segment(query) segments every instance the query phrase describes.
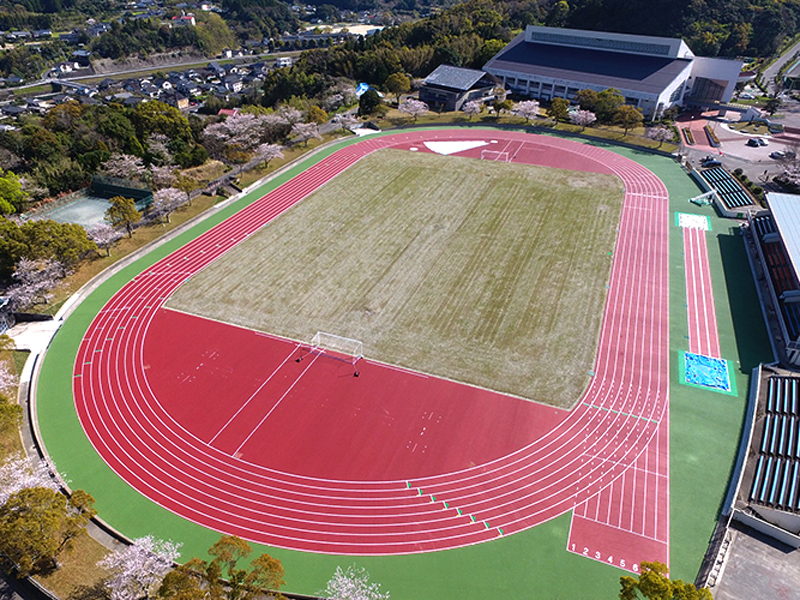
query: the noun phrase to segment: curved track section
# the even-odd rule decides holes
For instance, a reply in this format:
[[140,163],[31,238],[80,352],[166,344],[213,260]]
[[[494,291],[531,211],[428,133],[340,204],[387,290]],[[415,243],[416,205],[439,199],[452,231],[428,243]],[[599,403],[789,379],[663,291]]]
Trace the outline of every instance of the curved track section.
[[[475,544],[535,526],[577,506],[607,487],[637,460],[655,434],[660,421],[667,418],[668,384],[668,340],[667,193],[662,183],[645,168],[610,151],[561,139],[506,132],[441,130],[411,132],[366,140],[343,148],[135,277],[101,310],[85,334],[75,362],[74,395],[78,416],[93,446],[118,475],[151,500],[199,524],[263,544],[311,552],[372,555],[425,552]],[[243,462],[193,437],[168,416],[149,386],[142,352],[155,315],[170,295],[184,281],[363,156],[384,147],[401,147],[433,140],[467,140],[489,136],[506,145],[534,141],[541,149],[556,148],[597,164],[597,170],[616,174],[625,182],[625,196],[593,379],[581,401],[568,417],[534,442],[494,461],[454,472],[398,481],[345,481],[302,476]],[[526,161],[547,164],[547,152],[537,152]],[[519,152],[514,162],[525,162],[525,154]]]

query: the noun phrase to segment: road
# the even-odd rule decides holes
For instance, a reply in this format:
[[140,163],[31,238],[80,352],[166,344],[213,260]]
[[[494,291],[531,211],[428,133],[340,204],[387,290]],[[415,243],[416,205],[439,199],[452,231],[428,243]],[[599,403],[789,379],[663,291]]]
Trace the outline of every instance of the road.
[[790,48],[768,67],[762,72],[763,80],[766,84],[769,95],[774,95],[776,92],[775,78],[782,67],[794,57],[800,50],[800,42],[799,42]]

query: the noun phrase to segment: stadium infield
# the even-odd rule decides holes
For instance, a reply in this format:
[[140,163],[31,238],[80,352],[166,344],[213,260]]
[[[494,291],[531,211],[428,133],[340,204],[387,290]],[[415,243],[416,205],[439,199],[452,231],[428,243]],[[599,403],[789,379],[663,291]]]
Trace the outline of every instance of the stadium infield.
[[[568,518],[560,517],[536,528],[487,543],[443,552],[402,557],[368,557],[350,558],[314,555],[271,548],[267,549],[283,560],[288,570],[289,590],[312,592],[320,588],[335,566],[355,561],[367,567],[396,597],[475,597],[489,593],[508,593],[516,596],[529,595],[533,589],[538,597],[600,598],[613,596],[619,571],[564,552]],[[202,553],[216,535],[186,523],[119,485],[119,481],[96,456],[80,431],[74,431],[77,423],[69,402],[64,402],[64,390],[70,386],[71,356],[90,320],[113,291],[143,267],[113,278],[66,322],[48,355],[40,388],[42,425],[45,441],[60,470],[65,471],[75,487],[83,487],[95,493],[103,517],[133,536],[151,532],[185,542],[185,556]],[[675,576],[692,579],[712,526],[736,445],[742,399],[707,398],[708,392],[678,388],[672,368],[672,427],[672,565]],[[730,344],[734,331],[741,329],[743,321],[735,317],[742,306],[729,310],[724,291],[729,280],[747,291],[747,282],[727,276],[743,267],[732,236],[720,241],[720,253],[711,252],[723,355],[732,358],[741,346],[749,348],[748,360],[759,355],[758,342]],[[620,150],[644,163],[667,183],[676,204],[695,194],[693,188],[676,166],[659,157]],[[679,316],[686,297],[676,271],[681,267],[680,248],[671,243],[671,275],[673,350],[682,349],[686,326]],[[738,389],[746,390],[746,377],[740,373],[743,383]],[[725,265],[725,277],[720,277],[720,264]],[[743,326],[759,329],[751,320]]]
[[[365,355],[371,359],[564,408],[573,406],[587,386],[594,363],[623,194],[620,180],[610,175],[389,149],[371,153],[194,276],[172,295],[166,307],[303,342],[320,330],[363,341]],[[571,342],[580,331],[580,344]]]

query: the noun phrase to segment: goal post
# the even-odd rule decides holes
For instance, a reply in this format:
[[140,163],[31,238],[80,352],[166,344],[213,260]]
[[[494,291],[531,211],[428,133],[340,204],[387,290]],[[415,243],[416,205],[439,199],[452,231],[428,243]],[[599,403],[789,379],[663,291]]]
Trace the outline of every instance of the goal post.
[[510,162],[510,156],[508,151],[499,151],[483,149],[481,152],[481,160],[487,160],[505,162]]
[[363,357],[363,345],[361,341],[325,332],[319,331],[312,337],[311,344],[311,352],[332,353],[354,364]]

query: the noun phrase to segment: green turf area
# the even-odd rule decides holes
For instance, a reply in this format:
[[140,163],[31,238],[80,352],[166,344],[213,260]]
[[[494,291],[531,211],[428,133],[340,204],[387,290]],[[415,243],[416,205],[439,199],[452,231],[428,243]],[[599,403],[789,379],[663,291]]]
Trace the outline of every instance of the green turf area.
[[[614,176],[383,149],[368,156],[184,284],[168,301],[171,308],[307,342],[317,330],[362,340],[367,357],[419,371],[568,408],[577,401],[587,385],[595,356],[613,250],[623,195],[621,182]],[[581,344],[572,343],[579,331]]]
[[[736,452],[748,386],[749,369],[760,360],[772,360],[742,242],[730,221],[715,218],[712,207],[697,208],[686,201],[699,193],[695,185],[672,160],[644,152],[603,145],[650,168],[667,185],[671,199],[670,224],[676,211],[711,215],[713,232],[707,234],[723,357],[736,365],[738,396],[734,397],[680,385],[677,354],[688,349],[682,239],[680,228],[670,225],[670,308],[672,364],[670,397],[671,563],[673,577],[693,581],[712,532]],[[450,551],[400,557],[359,557],[314,555],[257,546],[279,558],[287,569],[287,590],[311,594],[320,590],[337,565],[360,564],[397,599],[471,600],[499,594],[513,598],[606,600],[617,596],[620,570],[565,552],[570,521],[568,514],[533,529],[487,543]],[[114,292],[137,273],[311,164],[308,160],[281,177],[112,277],[90,296],[65,323],[48,350],[39,385],[38,406],[42,435],[59,471],[65,473],[73,487],[88,489],[96,498],[101,517],[133,538],[148,534],[183,542],[182,557],[201,556],[219,535],[184,520],[151,503],[127,486],[100,460],[82,432],[72,405],[71,390],[72,367],[79,342],[92,318]],[[472,128],[477,135],[486,130]]]

